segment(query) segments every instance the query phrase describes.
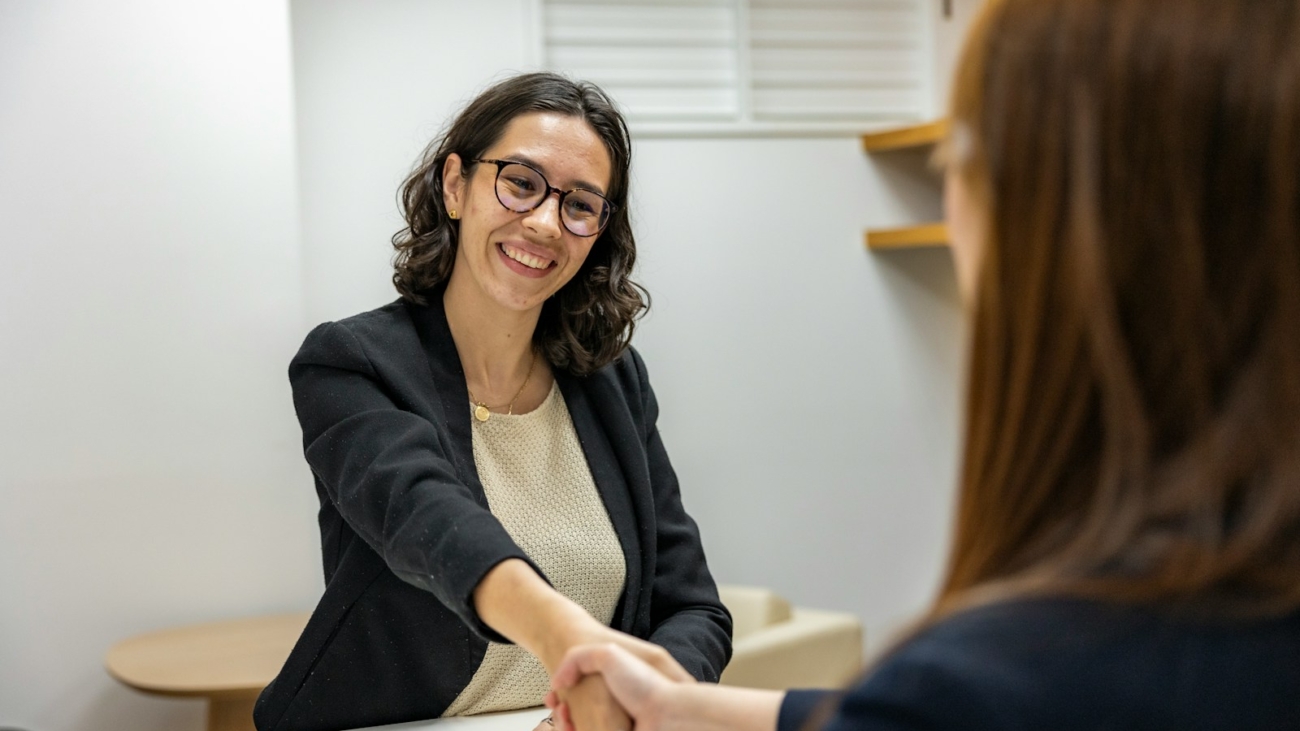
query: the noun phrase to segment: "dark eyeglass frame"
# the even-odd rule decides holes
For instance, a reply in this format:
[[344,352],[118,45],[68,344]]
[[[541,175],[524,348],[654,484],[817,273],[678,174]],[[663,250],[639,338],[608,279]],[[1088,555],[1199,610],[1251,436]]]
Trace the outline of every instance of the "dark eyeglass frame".
[[[564,228],[577,237],[588,238],[600,235],[618,210],[618,206],[600,193],[584,188],[578,188],[566,190],[554,187],[540,170],[529,164],[515,160],[507,160],[479,158],[470,160],[471,163],[489,163],[497,166],[497,172],[494,181],[494,192],[500,204],[508,210],[518,213],[525,213],[538,209],[553,193],[558,193],[559,217]],[[545,191],[536,204],[523,210],[518,210],[508,205],[502,200],[499,185],[500,176],[506,165],[520,165],[536,173],[545,187]],[[600,198],[607,208],[608,214],[595,233],[583,234],[573,231],[570,227],[564,215],[564,203],[567,196],[577,190]]]

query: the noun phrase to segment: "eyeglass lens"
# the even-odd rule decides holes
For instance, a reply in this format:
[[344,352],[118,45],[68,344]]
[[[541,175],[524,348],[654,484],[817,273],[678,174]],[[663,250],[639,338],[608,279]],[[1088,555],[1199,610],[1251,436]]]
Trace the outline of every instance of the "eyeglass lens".
[[[522,164],[510,163],[500,167],[496,183],[497,196],[502,205],[515,212],[527,212],[538,207],[548,192],[548,184],[538,172]],[[599,195],[585,190],[577,189],[562,194],[560,212],[562,222],[569,231],[578,236],[591,236],[600,232],[609,217],[609,207],[607,201]]]

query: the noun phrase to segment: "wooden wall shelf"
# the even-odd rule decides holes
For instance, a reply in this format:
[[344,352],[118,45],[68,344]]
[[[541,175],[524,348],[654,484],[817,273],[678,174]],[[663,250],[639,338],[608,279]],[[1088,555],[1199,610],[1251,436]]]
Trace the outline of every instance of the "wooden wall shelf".
[[949,125],[947,118],[926,123],[866,134],[861,137],[863,149],[867,152],[877,152],[917,147],[936,144],[947,135]]
[[878,250],[938,247],[948,245],[949,241],[946,223],[932,223],[901,228],[867,230],[864,242],[869,249]]
[[[868,153],[878,153],[899,150],[919,148],[936,144],[942,141],[948,133],[949,125],[947,118],[925,123],[865,134],[861,138],[863,150]],[[873,250],[888,250],[947,246],[949,242],[947,226],[942,222],[930,222],[906,227],[886,229],[869,229],[864,236],[866,248]]]

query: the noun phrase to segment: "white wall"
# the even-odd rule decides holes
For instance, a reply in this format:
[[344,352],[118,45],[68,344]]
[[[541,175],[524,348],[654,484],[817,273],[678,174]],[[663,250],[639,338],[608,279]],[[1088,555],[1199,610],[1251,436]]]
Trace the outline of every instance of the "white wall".
[[391,283],[391,235],[403,225],[396,207],[397,190],[421,152],[451,114],[470,100],[488,82],[526,69],[532,41],[529,18],[531,0],[477,0],[473,3],[423,0],[386,0],[380,4],[349,0],[294,0],[291,5],[303,239],[308,250],[304,258],[306,310],[310,322],[338,319],[397,298]]
[[0,663],[0,724],[39,731],[202,728],[201,703],[141,696],[112,681],[101,667],[104,651],[119,638],[167,625],[309,606],[321,585],[310,482],[302,463],[284,370],[304,331],[295,190],[288,15],[285,4],[243,0],[209,3],[6,0],[0,3],[0,355]]
[[933,117],[946,114],[949,91],[964,36],[972,24],[983,4],[983,0],[948,0],[950,13],[945,14],[945,0],[930,0],[929,6],[933,45],[931,57],[935,82],[932,86]]
[[[872,645],[927,602],[943,561],[955,464],[961,324],[947,251],[868,254],[861,246],[865,226],[899,224],[938,217],[937,187],[917,174],[923,160],[912,154],[878,163],[863,156],[855,137],[767,139],[636,139],[634,151],[634,212],[643,280],[654,297],[654,309],[637,334],[663,408],[661,425],[718,580],[770,585],[800,603],[856,612],[866,620]],[[388,237],[400,226],[394,192],[418,153],[450,114],[491,81],[529,65],[528,0],[487,0],[470,4],[391,0],[378,6],[358,0],[294,0],[292,10],[308,319],[344,317],[390,300]]]
[[853,611],[866,621],[869,646],[877,647],[930,597],[944,558],[958,421],[957,382],[961,325],[949,255],[941,250],[868,255],[860,246],[865,225],[896,217],[900,213],[882,188],[880,171],[861,155],[856,139],[772,139],[764,140],[642,140],[636,149],[637,221],[643,280],[655,297],[653,311],[635,340],[645,356],[662,406],[661,428],[682,482],[687,505],[700,524],[713,570],[720,581],[770,586],[801,604]]

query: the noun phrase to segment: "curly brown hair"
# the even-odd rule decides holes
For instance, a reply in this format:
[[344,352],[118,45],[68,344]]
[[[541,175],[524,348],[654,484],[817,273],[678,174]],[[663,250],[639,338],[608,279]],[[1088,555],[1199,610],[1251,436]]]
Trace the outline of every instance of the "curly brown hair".
[[431,291],[450,278],[457,252],[459,221],[449,218],[443,199],[443,166],[452,152],[465,161],[478,158],[501,137],[511,120],[528,113],[549,112],[582,118],[602,140],[610,156],[612,171],[607,197],[616,206],[610,221],[597,239],[579,272],[544,304],[533,339],[550,363],[575,375],[588,375],[616,358],[628,347],[636,322],[650,306],[647,290],[630,279],[637,253],[627,206],[631,155],[630,137],[624,118],[607,95],[592,83],[571,80],[551,72],[522,74],[497,83],[474,99],[451,123],[448,129],[428,145],[417,165],[400,188],[399,199],[407,225],[393,236],[394,258],[393,283],[403,299],[424,306]]

